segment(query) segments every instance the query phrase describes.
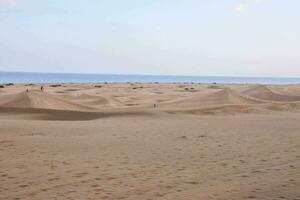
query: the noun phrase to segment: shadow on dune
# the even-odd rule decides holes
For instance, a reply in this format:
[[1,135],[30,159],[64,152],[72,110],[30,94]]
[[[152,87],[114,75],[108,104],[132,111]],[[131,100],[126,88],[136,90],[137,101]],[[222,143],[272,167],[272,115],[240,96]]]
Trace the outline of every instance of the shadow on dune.
[[201,108],[191,109],[183,109],[179,110],[167,111],[165,112],[172,114],[180,114],[199,115],[232,115],[240,113],[241,114],[243,114],[256,113],[260,111],[256,109],[250,105],[219,105],[217,106],[213,106]]
[[14,115],[15,118],[16,116],[21,119],[41,120],[60,121],[86,121],[98,119],[103,118],[117,117],[138,116],[148,116],[152,114],[150,112],[134,111],[118,111],[96,112],[77,111],[65,110],[44,109],[34,108],[20,108],[4,107],[0,107],[0,114],[5,114],[6,116],[10,115]]

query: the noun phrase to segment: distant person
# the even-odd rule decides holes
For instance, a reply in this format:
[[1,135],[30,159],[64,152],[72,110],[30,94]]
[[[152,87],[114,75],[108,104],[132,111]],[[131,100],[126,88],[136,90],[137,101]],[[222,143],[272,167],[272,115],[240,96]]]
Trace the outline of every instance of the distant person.
[[44,91],[44,87],[42,85],[41,88],[40,88],[42,92]]
[[27,94],[29,91],[27,88],[26,90]]

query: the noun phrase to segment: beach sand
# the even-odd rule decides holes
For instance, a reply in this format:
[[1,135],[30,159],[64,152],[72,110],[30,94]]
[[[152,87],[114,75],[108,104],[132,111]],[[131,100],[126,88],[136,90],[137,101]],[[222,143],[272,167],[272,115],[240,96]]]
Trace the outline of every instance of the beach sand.
[[284,86],[264,85],[179,84],[149,84],[129,83],[127,84],[75,84],[45,85],[45,91],[41,92],[38,85],[13,85],[0,88],[0,199],[7,200],[73,199],[122,200],[230,200],[253,199],[266,200],[283,199],[300,200],[300,85],[288,85]]

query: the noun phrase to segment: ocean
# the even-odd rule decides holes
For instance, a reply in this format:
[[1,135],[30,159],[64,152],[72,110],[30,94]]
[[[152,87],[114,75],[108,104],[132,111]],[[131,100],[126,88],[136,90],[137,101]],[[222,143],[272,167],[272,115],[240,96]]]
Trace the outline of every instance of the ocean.
[[222,83],[245,84],[300,84],[300,78],[293,78],[261,77],[239,77],[205,76],[176,76],[154,75],[125,75],[103,74],[82,74],[60,73],[40,73],[18,72],[0,72],[0,83],[31,83],[35,84],[42,83],[102,83],[106,82],[111,83],[136,82],[147,83],[151,82],[168,83]]

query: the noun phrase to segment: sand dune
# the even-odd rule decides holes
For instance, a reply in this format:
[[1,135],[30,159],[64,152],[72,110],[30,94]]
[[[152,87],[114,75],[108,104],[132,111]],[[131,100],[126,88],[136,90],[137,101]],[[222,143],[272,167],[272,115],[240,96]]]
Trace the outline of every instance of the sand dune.
[[[296,94],[300,86],[264,86],[236,85],[174,84],[106,84],[97,88],[92,84],[62,84],[57,87],[45,86],[45,92],[38,91],[39,85],[26,86],[16,85],[0,89],[0,200],[32,200],[49,199],[74,200],[78,199],[133,200],[222,200],[261,199],[265,200],[284,199],[299,200],[300,174],[300,136],[299,132],[300,110],[300,103]],[[28,88],[30,92],[23,92]]]
[[102,118],[124,116],[145,115],[150,114],[146,111],[133,110],[129,111],[125,109],[112,110],[108,110],[102,111],[96,108],[100,105],[108,105],[109,101],[102,97],[84,94],[83,94],[70,98],[74,101],[64,99],[62,98],[46,92],[36,91],[31,91],[29,92],[22,92],[15,94],[6,95],[1,97],[0,102],[0,111],[3,113],[7,113],[11,114],[16,115],[20,114],[22,119],[47,120],[79,121],[92,120]]
[[67,95],[65,95],[65,98],[70,99],[71,101],[79,103],[83,105],[94,107],[111,107],[109,99],[106,98],[102,96],[96,96],[88,94],[81,94],[73,96]]
[[262,103],[262,102],[256,99],[251,98],[241,94],[233,90],[228,88],[229,89],[224,89],[215,93],[205,97],[203,100],[205,102],[209,102],[212,104],[255,104]]
[[68,101],[55,96],[45,92],[35,91],[32,91],[28,92],[20,92],[20,93],[3,96],[1,97],[0,102],[0,106],[3,107],[24,108],[35,108],[45,109],[66,110],[90,110],[93,108],[86,106],[85,106]]
[[268,113],[271,111],[289,111],[294,110],[300,108],[300,102],[297,101],[300,97],[295,96],[291,96],[280,94],[274,92],[266,86],[261,86],[248,89],[243,92],[239,92],[230,88],[223,89],[216,92],[205,95],[197,95],[186,99],[182,99],[176,102],[169,104],[165,104],[168,105],[167,113],[179,113],[201,115],[217,115],[236,114],[259,113]]
[[255,104],[264,103],[264,102],[254,98],[246,96],[235,91],[229,88],[225,88],[227,89],[222,89],[212,93],[196,93],[191,97],[184,98],[177,100],[162,103],[163,107],[185,108],[194,108],[192,109],[200,108],[216,106],[225,105],[232,105]]
[[[224,89],[202,89],[193,89],[193,93],[183,89],[184,93],[172,86],[170,93],[164,92],[153,93],[150,86],[148,89],[143,88],[138,92],[120,93],[119,89],[117,95],[109,91],[105,91],[100,94],[94,90],[90,90],[84,85],[84,89],[76,86],[77,90],[72,93],[60,95],[55,92],[43,92],[36,90],[30,90],[30,92],[25,92],[13,93],[6,95],[2,95],[0,99],[0,106],[4,108],[30,108],[52,110],[79,111],[86,112],[86,115],[88,119],[97,118],[102,115],[93,114],[87,114],[88,112],[101,112],[102,109],[110,109],[117,110],[127,108],[134,112],[138,109],[145,108],[152,108],[155,103],[159,107],[155,110],[167,111],[167,113],[180,113],[201,114],[205,115],[210,114],[226,114],[258,112],[262,113],[263,109],[271,111],[280,111],[298,109],[300,97],[283,94],[273,90],[266,86],[255,86],[242,91],[233,89],[225,86],[219,87]],[[89,90],[88,94],[83,92]],[[72,87],[67,90],[73,90]],[[81,116],[77,119],[83,119]]]
[[278,92],[273,90],[266,86],[256,86],[254,87],[249,89],[243,92],[245,94],[255,98],[264,100],[273,101],[291,102],[300,101],[300,96],[296,96],[284,94],[282,94]]

